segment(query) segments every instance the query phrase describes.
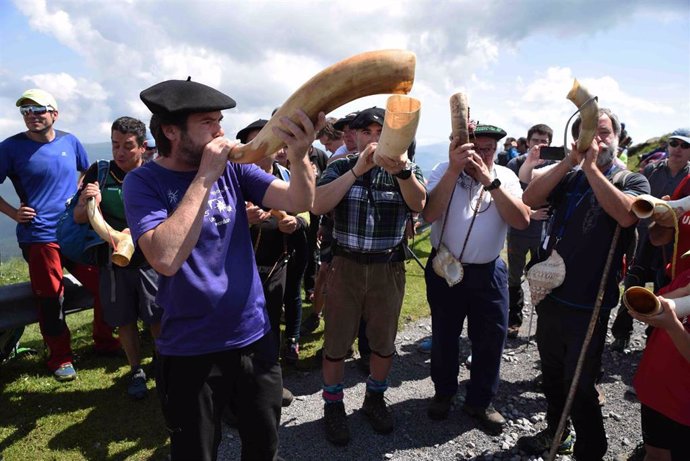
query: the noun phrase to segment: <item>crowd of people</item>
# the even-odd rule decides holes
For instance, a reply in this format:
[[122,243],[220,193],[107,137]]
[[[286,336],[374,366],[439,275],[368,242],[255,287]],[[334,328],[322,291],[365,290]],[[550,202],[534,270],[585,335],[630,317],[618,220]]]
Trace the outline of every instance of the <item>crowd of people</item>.
[[[420,220],[431,224],[432,249],[424,274],[432,321],[431,376],[435,391],[426,413],[434,421],[450,418],[458,390],[459,340],[466,318],[473,362],[462,410],[490,435],[503,432],[507,420],[491,405],[500,383],[500,363],[507,337],[518,336],[526,306],[522,287],[526,269],[559,254],[564,262],[563,281],[535,305],[547,428],[517,441],[523,453],[540,455],[558,435],[558,452],[583,460],[602,460],[608,449],[597,388],[610,313],[620,304],[620,289],[655,282],[663,312],[650,318],[619,308],[614,324],[612,350],[628,349],[633,318],[649,324],[647,345],[634,382],[640,402],[646,460],[684,459],[684,436],[690,435],[690,324],[675,315],[674,299],[690,295],[690,265],[680,257],[690,248],[690,210],[678,210],[678,224],[672,228],[638,219],[631,209],[634,198],[646,194],[665,199],[690,196],[690,130],[678,129],[669,136],[667,152],[640,172],[630,172],[619,158],[621,143],[630,141],[619,118],[608,109],[600,109],[592,143],[579,146],[581,119],[572,124],[573,143],[560,160],[543,160],[540,153],[552,143],[553,130],[545,124],[532,125],[525,138],[507,138],[503,128],[475,123],[468,143],[451,134],[447,161],[436,165],[427,179],[414,160],[414,141],[403,158],[393,159],[377,151],[386,111],[369,107],[336,120],[321,113],[313,120],[300,110],[279,119],[272,132],[285,146],[251,165],[228,162],[231,151],[255,138],[270,121],[261,118],[239,131],[234,141],[222,130],[222,111],[236,106],[231,96],[189,79],[164,81],[142,91],[140,97],[152,114],[149,126],[133,117],[120,117],[111,124],[112,161],[90,164],[78,138],[55,128],[59,113],[56,98],[41,89],[26,90],[16,102],[28,130],[0,142],[0,182],[11,179],[21,202],[13,205],[0,197],[0,211],[17,222],[17,238],[28,267],[43,338],[48,347],[47,367],[59,382],[77,378],[63,307],[63,268],[69,269],[94,296],[93,347],[108,355],[123,349],[131,369],[128,395],[139,400],[148,394],[137,325],[141,319],[155,339],[155,380],[171,442],[171,459],[215,459],[220,440],[221,418],[231,419],[240,433],[243,459],[278,459],[281,407],[292,403],[292,393],[283,386],[281,364],[294,364],[299,358],[300,335],[312,334],[324,321],[324,343],[321,352],[324,437],[334,445],[348,445],[351,435],[344,400],[344,364],[356,340],[367,379],[361,408],[376,433],[389,434],[396,426],[385,399],[406,283],[404,262],[409,256],[408,240]],[[99,247],[95,265],[81,264],[62,255],[55,228],[69,200],[75,200],[73,221],[88,224],[88,204],[94,200],[108,225],[131,236],[137,248],[126,268],[114,264],[107,241]],[[557,431],[594,309],[601,306],[562,436]],[[313,311],[302,321],[302,289]],[[328,153],[312,145],[318,139]],[[499,255],[507,244],[507,262]]]

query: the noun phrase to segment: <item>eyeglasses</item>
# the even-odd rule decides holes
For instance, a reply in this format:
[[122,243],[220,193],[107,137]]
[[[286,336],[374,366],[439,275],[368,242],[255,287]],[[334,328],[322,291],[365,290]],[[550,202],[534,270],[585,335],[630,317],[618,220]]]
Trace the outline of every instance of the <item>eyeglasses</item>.
[[42,115],[48,112],[53,112],[52,108],[48,106],[32,105],[25,105],[20,107],[20,113],[24,116],[31,114],[38,115]]
[[675,148],[679,146],[683,149],[689,149],[690,147],[690,143],[682,141],[683,142],[674,139],[674,140],[669,141],[668,145],[674,148]]

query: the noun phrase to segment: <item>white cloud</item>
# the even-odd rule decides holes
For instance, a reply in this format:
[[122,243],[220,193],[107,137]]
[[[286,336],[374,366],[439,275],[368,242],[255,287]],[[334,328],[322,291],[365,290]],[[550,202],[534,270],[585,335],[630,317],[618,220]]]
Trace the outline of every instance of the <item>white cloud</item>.
[[[307,79],[330,64],[361,51],[393,47],[412,49],[418,56],[416,81],[412,95],[421,99],[423,106],[419,132],[420,142],[444,140],[448,129],[448,96],[460,90],[468,93],[476,117],[506,127],[511,133],[524,131],[537,120],[563,125],[573,107],[564,98],[575,74],[592,90],[606,96],[606,102],[640,127],[641,136],[652,134],[679,114],[689,114],[688,100],[671,106],[671,94],[688,94],[689,69],[681,69],[671,82],[661,78],[658,86],[641,94],[619,75],[615,66],[597,68],[597,63],[616,56],[601,56],[611,39],[610,32],[641,15],[666,27],[688,28],[687,0],[657,0],[652,9],[642,0],[629,0],[623,9],[618,1],[576,0],[554,3],[537,0],[452,1],[408,0],[393,3],[364,1],[336,2],[311,1],[189,2],[183,0],[108,2],[82,0],[15,0],[15,7],[24,15],[33,31],[33,45],[38,48],[45,40],[55,40],[85,63],[85,73],[76,74],[71,68],[60,68],[58,58],[39,72],[25,72],[21,67],[2,69],[5,82],[0,84],[0,96],[11,100],[29,81],[55,92],[64,108],[61,122],[87,141],[102,140],[113,117],[130,114],[148,121],[149,113],[137,97],[142,89],[165,79],[191,78],[218,88],[236,99],[239,106],[225,115],[225,130],[230,134],[257,118],[267,116]],[[338,115],[363,107],[385,104],[385,97],[363,99],[336,111]],[[16,112],[0,106],[0,119],[14,119]],[[6,137],[12,125],[0,122],[0,136]],[[583,47],[592,63],[568,63],[573,57],[585,62]],[[517,68],[503,68],[506,60],[520,62]],[[541,55],[562,48],[562,56],[553,52],[546,61]],[[687,54],[689,45],[674,44]],[[628,40],[645,40],[640,32]],[[533,37],[544,39],[541,43],[530,43]],[[653,116],[653,123],[638,123]],[[28,54],[32,50],[11,50]],[[634,33],[626,30],[616,36]]]

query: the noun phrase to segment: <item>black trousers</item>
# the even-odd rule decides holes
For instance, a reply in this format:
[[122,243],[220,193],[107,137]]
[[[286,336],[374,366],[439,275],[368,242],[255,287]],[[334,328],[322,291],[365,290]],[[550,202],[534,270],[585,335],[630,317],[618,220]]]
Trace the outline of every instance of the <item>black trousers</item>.
[[171,460],[216,460],[221,437],[221,413],[227,402],[237,417],[243,460],[276,460],[278,444],[278,427],[281,411],[282,381],[274,335],[269,333],[254,343],[244,348],[194,356],[172,356],[160,355],[158,360],[156,384],[171,441]]
[[[552,298],[548,297],[537,306],[538,320],[536,335],[543,377],[543,388],[548,407],[546,417],[548,428],[555,432],[564,407],[591,316],[591,310],[574,308],[557,302]],[[602,354],[604,347],[610,310],[601,310],[583,367],[570,414],[577,436],[574,452],[575,458],[583,461],[603,459],[607,449],[607,443],[600,406],[595,385],[600,372]]]

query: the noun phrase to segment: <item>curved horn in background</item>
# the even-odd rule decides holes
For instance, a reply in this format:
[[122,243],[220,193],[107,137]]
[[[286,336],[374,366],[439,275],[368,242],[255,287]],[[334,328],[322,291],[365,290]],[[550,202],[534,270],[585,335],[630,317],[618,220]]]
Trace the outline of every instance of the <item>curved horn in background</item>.
[[575,79],[572,87],[566,98],[573,102],[580,110],[580,114],[581,122],[579,134],[577,141],[577,148],[579,152],[585,152],[589,147],[597,132],[598,120],[598,104],[596,98],[591,95],[585,87],[581,86],[577,79]]

